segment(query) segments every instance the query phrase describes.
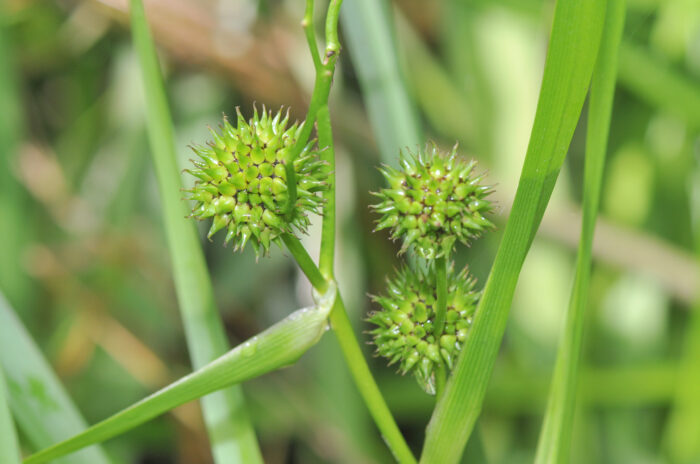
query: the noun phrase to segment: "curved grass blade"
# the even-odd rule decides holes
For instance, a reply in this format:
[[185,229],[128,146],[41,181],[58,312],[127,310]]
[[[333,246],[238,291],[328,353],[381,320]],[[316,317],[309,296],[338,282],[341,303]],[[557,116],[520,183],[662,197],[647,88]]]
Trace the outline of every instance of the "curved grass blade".
[[443,395],[438,402],[428,427],[421,462],[449,464],[458,461],[480,413],[485,393],[505,329],[511,303],[519,274],[548,202],[576,126],[589,84],[599,45],[605,14],[605,1],[557,0],[550,41],[537,110],[526,157],[511,213],[468,338]]
[[216,391],[242,382],[294,363],[312,346],[318,342],[328,326],[327,318],[335,301],[336,289],[332,284],[329,289],[319,300],[317,306],[309,307],[297,310],[281,321],[208,364],[142,400],[91,427],[78,435],[39,452],[25,459],[24,464],[38,464],[60,457],[94,443],[102,442],[118,435],[178,406]]
[[[213,289],[194,224],[185,218],[188,213],[185,204],[180,198],[181,181],[175,154],[172,124],[158,61],[141,0],[131,0],[131,16],[134,44],[140,61],[146,99],[146,111],[148,132],[163,210],[163,217],[170,254],[172,260],[175,285],[190,354],[194,368],[199,368],[226,352],[230,348],[215,304]],[[262,458],[246,408],[242,390],[236,387],[211,395],[202,401],[203,412],[210,438],[215,461],[220,464],[243,463],[248,464],[262,463]]]
[[15,426],[8,406],[5,382],[2,366],[0,366],[0,462],[8,464],[20,464],[20,453]]
[[[37,450],[78,433],[86,428],[86,424],[41,353],[12,309],[0,293],[0,364],[4,370],[9,404],[18,427],[31,445]],[[56,463],[73,464],[108,464],[110,461],[100,447],[93,447],[73,456],[70,461],[56,461]]]
[[592,258],[592,245],[596,219],[598,212],[603,172],[615,89],[619,46],[622,34],[625,14],[625,0],[608,0],[607,13],[597,63],[592,77],[589,104],[584,177],[582,232],[578,248],[576,273],[563,335],[558,351],[552,384],[535,460],[535,464],[560,463],[569,462],[573,423],[576,404],[576,394],[579,382],[579,370]]

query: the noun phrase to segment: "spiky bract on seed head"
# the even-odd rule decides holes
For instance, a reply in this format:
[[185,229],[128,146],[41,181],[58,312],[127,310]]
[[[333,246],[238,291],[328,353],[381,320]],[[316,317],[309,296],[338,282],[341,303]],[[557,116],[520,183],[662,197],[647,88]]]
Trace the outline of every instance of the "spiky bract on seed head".
[[448,296],[445,322],[442,334],[439,338],[435,336],[433,329],[433,321],[435,317],[436,292],[435,269],[429,269],[424,272],[414,272],[407,268],[402,269],[393,280],[388,280],[388,294],[381,296],[372,296],[373,300],[381,305],[382,309],[370,314],[368,321],[377,326],[371,332],[378,354],[388,359],[390,364],[399,363],[399,370],[403,373],[412,372],[421,386],[429,393],[434,393],[434,371],[438,365],[443,364],[450,370],[466,338],[470,327],[480,293],[474,290],[475,282],[469,275],[466,267],[456,275],[451,265],[447,275]]
[[402,253],[412,246],[422,258],[431,259],[449,255],[457,240],[465,244],[485,230],[494,226],[484,215],[492,209],[492,205],[486,198],[491,192],[491,187],[479,184],[485,175],[474,173],[476,161],[466,161],[457,155],[457,146],[449,153],[441,152],[434,144],[416,154],[401,154],[401,171],[385,166],[381,170],[389,185],[375,194],[381,201],[372,207],[382,215],[375,230],[390,228],[392,239],[403,238]]
[[289,154],[297,140],[297,122],[288,127],[289,114],[283,115],[281,110],[274,115],[263,107],[262,116],[255,109],[253,118],[246,122],[237,108],[237,127],[232,126],[225,117],[220,133],[210,129],[214,139],[205,146],[192,147],[201,160],[193,160],[194,168],[186,170],[198,179],[192,189],[187,190],[190,199],[198,202],[191,213],[196,219],[214,218],[207,237],[222,229],[227,229],[225,244],[233,240],[234,250],[243,248],[249,240],[258,254],[266,254],[272,242],[278,242],[281,235],[296,230],[304,232],[309,225],[308,212],[317,212],[322,202],[319,192],[327,188],[324,165],[313,148],[315,141],[309,142],[293,163],[296,176],[297,198],[293,208],[290,222],[285,219],[284,211],[288,197],[287,175],[285,165]]

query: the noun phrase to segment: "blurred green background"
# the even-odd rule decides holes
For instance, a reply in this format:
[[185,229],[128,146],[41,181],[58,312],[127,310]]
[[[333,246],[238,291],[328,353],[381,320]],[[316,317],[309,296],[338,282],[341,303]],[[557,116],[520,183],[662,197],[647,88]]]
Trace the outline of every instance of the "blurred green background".
[[[96,422],[188,372],[190,367],[177,309],[144,124],[144,100],[127,23],[126,0],[2,0],[0,7],[0,287],[39,344],[90,424]],[[700,462],[677,458],[700,448],[700,330],[690,322],[700,278],[693,228],[700,215],[700,3],[692,0],[629,0],[594,257],[579,413],[574,436],[574,463],[616,463]],[[462,154],[476,158],[497,190],[497,224],[503,225],[515,190],[534,115],[554,2],[531,0],[346,0],[341,13],[343,50],[330,101],[336,141],[339,211],[338,278],[358,332],[368,329],[362,319],[371,308],[367,294],[382,292],[384,280],[401,262],[387,233],[372,233],[374,219],[367,206],[382,183],[376,165],[396,162],[399,148],[414,148],[430,139],[446,148],[459,141]],[[254,105],[290,106],[295,117],[303,119],[313,82],[313,67],[299,23],[304,9],[302,0],[147,0],[146,7],[165,70],[182,168],[188,164],[188,144],[206,141],[208,130],[238,106],[248,115]],[[547,213],[521,275],[503,347],[488,392],[484,412],[464,457],[471,462],[522,463],[532,462],[564,314],[570,294],[579,228],[585,126],[578,128]],[[295,366],[244,385],[266,463],[361,463],[392,462],[349,377],[334,340],[328,336]],[[218,238],[203,244],[228,332],[236,340],[246,339],[310,300],[309,285],[280,249],[256,263],[252,251],[234,254]],[[212,462],[198,404],[188,404],[105,445],[116,461],[134,463],[203,463]],[[370,358],[382,391],[412,447],[419,450],[434,401],[409,377],[401,377],[381,359]],[[482,284],[486,278],[500,235],[496,230],[456,257],[458,267],[467,263]],[[320,229],[318,217],[304,242],[316,255]],[[696,388],[695,400],[679,390]]]

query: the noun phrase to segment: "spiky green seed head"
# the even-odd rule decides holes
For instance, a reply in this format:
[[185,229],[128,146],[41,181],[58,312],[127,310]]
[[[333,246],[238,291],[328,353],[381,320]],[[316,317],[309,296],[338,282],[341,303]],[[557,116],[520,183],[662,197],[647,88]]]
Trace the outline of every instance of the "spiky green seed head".
[[296,180],[297,197],[288,222],[284,213],[288,198],[288,188],[286,167],[287,159],[297,140],[297,122],[288,127],[289,114],[283,115],[282,109],[274,115],[263,107],[261,116],[255,108],[254,115],[249,121],[245,120],[238,109],[236,127],[232,126],[225,117],[220,132],[209,129],[214,139],[205,146],[192,147],[200,160],[193,160],[194,168],[185,170],[197,178],[193,188],[186,191],[189,199],[196,201],[192,216],[200,220],[214,218],[208,233],[209,238],[219,230],[226,229],[225,243],[234,242],[234,250],[241,249],[250,241],[258,255],[268,253],[271,243],[279,243],[282,233],[305,232],[309,224],[308,213],[317,213],[322,203],[320,192],[327,188],[325,166],[314,149],[314,140],[308,143],[293,163]]
[[375,296],[371,298],[381,306],[381,310],[371,313],[367,320],[376,326],[371,332],[378,354],[388,359],[390,364],[399,363],[399,370],[402,374],[413,373],[419,384],[428,393],[435,394],[435,379],[434,372],[439,365],[444,365],[450,371],[466,339],[480,294],[474,288],[476,283],[469,275],[466,267],[456,275],[450,265],[447,276],[448,295],[445,322],[442,334],[438,337],[434,332],[433,323],[435,316],[436,286],[434,269],[429,269],[424,272],[414,272],[407,268],[402,269],[393,280],[388,280],[388,294],[381,296]]
[[475,174],[476,161],[467,161],[458,156],[456,145],[451,152],[441,152],[434,144],[418,153],[401,153],[401,171],[385,166],[381,170],[389,186],[374,194],[380,198],[380,202],[372,207],[382,216],[377,222],[376,230],[391,229],[391,238],[395,240],[400,238],[404,241],[400,253],[411,247],[422,257],[430,260],[443,256],[448,256],[457,240],[466,245],[484,231],[493,228],[493,224],[484,215],[492,210],[492,204],[485,198],[492,192],[491,187],[481,184],[484,174]]

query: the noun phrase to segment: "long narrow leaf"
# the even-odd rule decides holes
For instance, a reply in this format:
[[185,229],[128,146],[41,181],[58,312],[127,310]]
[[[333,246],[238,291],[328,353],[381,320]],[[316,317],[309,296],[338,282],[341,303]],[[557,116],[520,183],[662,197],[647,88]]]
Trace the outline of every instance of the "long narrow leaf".
[[[4,370],[9,404],[18,427],[31,445],[36,449],[40,449],[85,430],[86,424],[32,339],[2,294],[0,294],[0,364]],[[56,461],[65,464],[109,464],[109,460],[99,447],[91,447],[72,457],[70,461]]]
[[20,453],[15,426],[10,412],[7,400],[5,381],[2,366],[0,366],[0,462],[8,464],[20,464]]
[[589,105],[584,178],[582,231],[578,249],[576,273],[563,335],[558,352],[552,385],[538,446],[535,462],[539,464],[569,462],[572,431],[578,385],[581,346],[582,344],[591,267],[593,237],[598,210],[615,87],[619,45],[622,35],[625,13],[625,0],[608,0],[607,13],[597,63],[592,78]]
[[[229,346],[214,300],[213,289],[194,224],[186,220],[187,211],[184,202],[180,199],[181,179],[176,161],[171,119],[159,65],[141,0],[131,0],[131,15],[134,43],[140,61],[146,98],[148,131],[160,194],[167,239],[173,266],[174,280],[191,358],[195,368],[201,367],[227,351]],[[205,421],[210,435],[214,457],[219,464],[244,463],[261,463],[262,457],[245,406],[242,390],[238,386],[205,398],[202,402]]]
[[239,345],[227,353],[196,371],[69,439],[37,453],[27,458],[24,464],[38,464],[60,457],[94,443],[101,442],[118,435],[180,405],[219,390],[294,363],[305,352],[319,340],[328,327],[327,319],[335,300],[336,290],[333,286],[320,300],[318,305],[297,310],[284,319],[258,335]]
[[349,45],[350,56],[357,71],[362,89],[362,93],[381,153],[382,161],[390,165],[398,165],[398,151],[405,147],[414,148],[422,142],[421,131],[414,108],[406,90],[404,79],[400,71],[396,47],[391,32],[393,28],[389,11],[390,3],[373,0],[355,0],[344,3],[341,18]]
[[605,14],[605,1],[558,0],[556,7],[541,91],[527,154],[510,216],[468,338],[459,357],[442,399],[438,403],[427,429],[426,442],[420,462],[450,464],[458,461],[479,415],[486,390],[504,332],[518,276],[547,204],[572,137],[587,92],[599,45]]

